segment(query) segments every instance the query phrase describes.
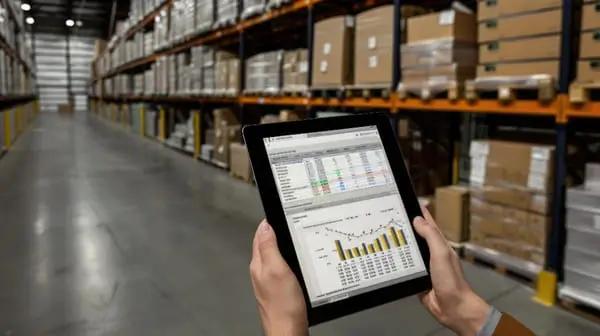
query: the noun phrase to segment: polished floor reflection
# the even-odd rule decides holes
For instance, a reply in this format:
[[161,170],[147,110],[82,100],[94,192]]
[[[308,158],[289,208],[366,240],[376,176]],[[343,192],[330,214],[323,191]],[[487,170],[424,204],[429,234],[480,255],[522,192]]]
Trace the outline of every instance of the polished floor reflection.
[[[0,335],[256,335],[261,334],[247,273],[251,239],[256,223],[263,215],[256,188],[233,179],[224,171],[201,163],[92,117],[65,118],[51,114],[42,114],[19,140],[13,150],[0,159]],[[555,308],[545,308],[532,302],[530,289],[488,270],[465,264],[467,274],[476,290],[502,310],[510,311],[541,335],[585,335],[600,334],[600,326]],[[313,328],[313,335],[439,335],[447,333],[425,312],[413,297]]]

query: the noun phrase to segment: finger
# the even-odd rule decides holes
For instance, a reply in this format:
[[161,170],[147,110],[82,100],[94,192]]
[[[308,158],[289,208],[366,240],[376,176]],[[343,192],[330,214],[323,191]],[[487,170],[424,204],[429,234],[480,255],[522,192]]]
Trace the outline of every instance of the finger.
[[252,257],[251,264],[260,265],[261,263],[261,258],[259,250],[260,240],[260,234],[263,223],[267,223],[265,218],[259,224],[257,228],[257,230],[254,236],[252,248]]
[[268,222],[262,221],[257,232],[258,240],[258,250],[260,257],[261,265],[271,267],[275,266],[276,267],[282,264],[285,266],[285,262],[279,251],[275,234],[272,228]]
[[436,228],[434,222],[426,221],[423,217],[417,216],[414,220],[414,227],[418,234],[426,240],[427,244],[432,255],[438,255],[447,254],[449,248],[443,236],[440,231]]

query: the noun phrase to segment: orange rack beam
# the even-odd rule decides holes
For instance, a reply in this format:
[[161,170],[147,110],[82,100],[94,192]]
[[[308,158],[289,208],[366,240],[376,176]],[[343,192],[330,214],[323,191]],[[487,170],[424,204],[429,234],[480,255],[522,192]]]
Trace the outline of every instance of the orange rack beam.
[[593,101],[580,104],[570,104],[567,108],[566,114],[568,118],[600,118],[600,101]]

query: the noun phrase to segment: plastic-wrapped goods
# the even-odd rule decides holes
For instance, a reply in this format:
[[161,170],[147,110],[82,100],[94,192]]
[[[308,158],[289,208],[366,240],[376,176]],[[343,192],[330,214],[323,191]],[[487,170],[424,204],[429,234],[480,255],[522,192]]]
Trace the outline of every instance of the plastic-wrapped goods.
[[169,42],[171,43],[179,41],[183,38],[186,23],[184,18],[185,14],[185,7],[184,0],[174,0],[170,10],[170,17]]
[[170,95],[176,95],[178,90],[177,83],[177,74],[178,76],[177,67],[177,60],[176,55],[169,55],[171,56],[167,56],[168,76],[168,89],[167,93]]
[[293,50],[285,51],[283,55],[282,72],[283,82],[282,86],[284,91],[307,91],[308,81],[308,58],[307,49],[297,49]]
[[183,36],[186,37],[194,33],[195,27],[195,0],[183,0],[183,13],[185,22],[183,32]]
[[214,0],[196,0],[195,9],[195,32],[203,32],[208,30],[212,27],[214,18],[213,17]]
[[215,89],[215,51],[213,48],[202,46],[202,94],[213,94]]
[[560,290],[560,296],[566,296],[579,302],[583,302],[600,310],[600,288],[598,284],[600,280],[600,241],[600,185],[597,184],[600,176],[597,170],[598,164],[588,164],[586,171],[585,182],[583,186],[570,188],[567,193],[567,239],[565,257],[565,273],[564,284]]
[[154,28],[155,38],[154,37],[155,50],[159,50],[168,46],[169,40],[169,16],[168,11],[163,9],[159,12],[155,18]]
[[217,10],[217,16],[215,24],[217,26],[224,26],[232,24],[236,21],[238,14],[238,4],[237,0],[216,0]]
[[440,12],[412,17],[407,19],[407,43],[401,46],[401,57],[402,81],[399,85],[399,91],[410,92],[419,95],[423,98],[429,98],[441,92],[452,90],[463,85],[466,80],[474,79],[477,65],[476,24],[474,15],[456,10],[447,10]]
[[267,93],[276,93],[280,91],[282,82],[281,75],[283,52],[282,50],[279,50],[258,54],[251,57],[246,60],[246,92]]
[[229,77],[229,61],[235,58],[234,54],[224,51],[215,51],[215,94],[224,94],[228,93],[229,85],[228,87]]
[[154,48],[154,33],[152,32],[146,32],[148,33],[144,33],[143,52],[143,56],[149,56],[153,54]]
[[240,63],[238,58],[233,58],[228,61],[228,84],[226,94],[231,95],[236,95],[239,93],[240,87],[239,74],[240,76]]
[[278,8],[284,5],[292,2],[292,0],[267,0],[266,3],[266,10],[269,10],[274,8]]
[[203,63],[202,59],[203,53],[203,47],[191,47],[191,61],[190,65],[191,69],[190,74],[191,72],[191,94],[200,94],[202,90],[203,86]]
[[181,95],[191,94],[191,81],[190,54],[186,53],[181,53],[176,55],[177,59],[177,69],[178,73],[177,80],[177,93]]
[[155,71],[153,66],[151,69],[144,72],[144,94],[148,96],[156,94],[155,93]]
[[144,94],[144,83],[145,75],[146,74],[143,73],[139,74],[135,74],[134,77],[134,88],[133,93],[134,95],[138,95],[140,96]]
[[169,80],[168,76],[169,72],[167,60],[167,56],[163,56],[156,61],[155,66],[156,66],[155,70],[156,76],[155,86],[156,94],[160,95],[164,95],[168,94],[169,86]]
[[243,19],[256,15],[263,13],[265,9],[266,5],[266,0],[243,0],[243,9],[241,14],[241,18]]

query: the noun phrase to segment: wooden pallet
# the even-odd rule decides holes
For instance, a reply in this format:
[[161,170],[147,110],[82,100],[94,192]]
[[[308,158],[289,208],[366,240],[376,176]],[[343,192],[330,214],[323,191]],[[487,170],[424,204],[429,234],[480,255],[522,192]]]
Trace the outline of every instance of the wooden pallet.
[[260,96],[267,97],[272,97],[279,96],[282,92],[279,90],[256,91],[252,90],[245,90],[243,94],[247,96],[262,97]]
[[574,314],[597,323],[600,323],[600,309],[597,307],[590,306],[573,298],[562,295],[560,295],[558,301],[558,305],[562,308]]
[[303,90],[297,89],[299,90],[293,89],[285,89],[285,88],[279,93],[283,96],[290,97],[308,97],[310,94],[308,90],[307,89]]
[[474,264],[492,269],[499,273],[512,278],[535,288],[535,281],[536,283],[538,273],[541,271],[542,267],[531,262],[525,261],[515,257],[493,250],[470,243],[465,243],[463,251],[464,259]]
[[345,94],[346,88],[344,87],[332,87],[330,88],[311,88],[310,95],[310,96],[315,98],[334,99],[332,98],[342,99],[346,96],[346,92]]
[[600,82],[584,83],[575,82],[570,85],[569,92],[569,98],[571,103],[577,104],[581,104],[586,103],[590,101],[600,101]]
[[449,81],[441,86],[441,84],[429,85],[426,83],[421,87],[414,90],[408,90],[404,85],[400,84],[397,91],[399,99],[406,99],[411,97],[415,97],[427,101],[436,98],[441,98],[453,101],[462,97],[464,90],[464,84],[456,81]]
[[499,83],[491,88],[483,88],[479,87],[476,81],[467,81],[465,85],[465,99],[472,101],[479,99],[494,99],[505,103],[509,103],[517,99],[537,99],[538,101],[546,103],[551,101],[556,97],[555,81],[549,78],[538,79],[534,84],[525,85],[517,83],[512,84],[508,83]]
[[350,98],[359,97],[367,99],[370,98],[382,98],[386,99],[390,97],[391,89],[384,85],[382,86],[358,86],[348,87],[345,89],[346,97]]

